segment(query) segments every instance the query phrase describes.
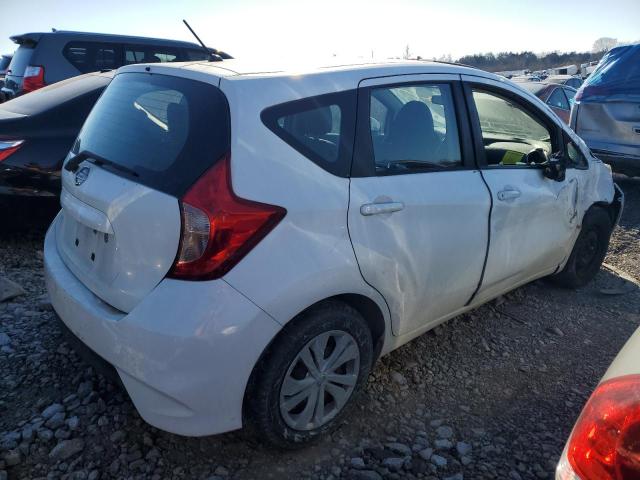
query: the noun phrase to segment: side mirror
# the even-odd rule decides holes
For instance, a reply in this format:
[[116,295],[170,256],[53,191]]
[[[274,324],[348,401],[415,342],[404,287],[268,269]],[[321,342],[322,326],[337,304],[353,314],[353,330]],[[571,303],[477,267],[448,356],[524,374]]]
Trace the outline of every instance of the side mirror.
[[555,181],[561,182],[565,180],[566,168],[565,160],[559,157],[553,156],[543,165],[543,174],[545,177]]

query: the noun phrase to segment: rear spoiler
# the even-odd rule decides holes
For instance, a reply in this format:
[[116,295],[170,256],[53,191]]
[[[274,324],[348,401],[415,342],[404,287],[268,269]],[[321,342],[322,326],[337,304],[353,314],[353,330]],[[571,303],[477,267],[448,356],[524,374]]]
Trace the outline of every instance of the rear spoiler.
[[19,45],[24,45],[30,47],[35,46],[39,41],[42,36],[42,33],[27,33],[25,34],[10,36],[10,40]]

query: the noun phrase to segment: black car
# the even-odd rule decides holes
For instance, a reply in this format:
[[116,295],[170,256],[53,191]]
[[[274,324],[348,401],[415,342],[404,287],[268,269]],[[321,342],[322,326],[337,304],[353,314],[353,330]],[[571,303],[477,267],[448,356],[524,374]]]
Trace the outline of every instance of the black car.
[[15,35],[9,38],[19,46],[9,64],[4,87],[0,90],[6,98],[13,98],[65,79],[85,73],[118,68],[124,65],[139,63],[175,62],[209,60],[220,60],[231,57],[227,54],[213,49],[208,52],[195,43],[165,39],[70,31],[54,31],[44,33],[38,32]]
[[100,95],[115,75],[115,71],[100,73],[90,73],[62,81],[31,93],[0,104],[0,196],[23,196],[56,197],[60,191],[60,172],[63,161],[70,150],[86,118]]

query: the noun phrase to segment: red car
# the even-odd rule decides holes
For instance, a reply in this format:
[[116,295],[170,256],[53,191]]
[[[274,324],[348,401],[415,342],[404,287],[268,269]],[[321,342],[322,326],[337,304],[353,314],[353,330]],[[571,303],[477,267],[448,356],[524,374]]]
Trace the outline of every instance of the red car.
[[519,86],[531,92],[547,104],[565,123],[569,124],[571,107],[573,103],[577,90],[566,85],[552,83],[534,82],[527,82],[525,83],[518,83]]

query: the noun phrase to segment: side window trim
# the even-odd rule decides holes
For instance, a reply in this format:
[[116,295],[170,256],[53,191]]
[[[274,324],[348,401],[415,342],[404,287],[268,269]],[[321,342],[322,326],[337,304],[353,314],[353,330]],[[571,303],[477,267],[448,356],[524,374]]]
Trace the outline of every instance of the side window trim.
[[470,127],[467,109],[465,105],[464,96],[460,80],[445,80],[431,79],[404,81],[394,81],[390,79],[390,83],[377,84],[373,86],[358,87],[358,95],[355,143],[350,177],[376,177],[376,172],[370,118],[371,91],[375,89],[399,87],[410,85],[423,85],[446,84],[450,85],[453,97],[462,161],[462,166],[421,172],[401,173],[405,175],[419,173],[423,174],[450,171],[473,170],[478,168],[475,156],[475,151],[470,135]]
[[492,167],[488,165],[484,148],[483,138],[478,114],[473,97],[473,88],[507,98],[515,103],[534,118],[540,122],[552,132],[552,153],[560,152],[564,154],[564,147],[562,137],[562,129],[552,121],[550,117],[534,105],[521,96],[506,89],[487,83],[476,82],[469,80],[463,80],[463,85],[464,95],[469,115],[469,119],[471,126],[471,131],[475,148],[476,156],[479,168],[484,169],[494,168],[507,169],[531,169],[534,167],[521,165],[503,165],[499,167]]

